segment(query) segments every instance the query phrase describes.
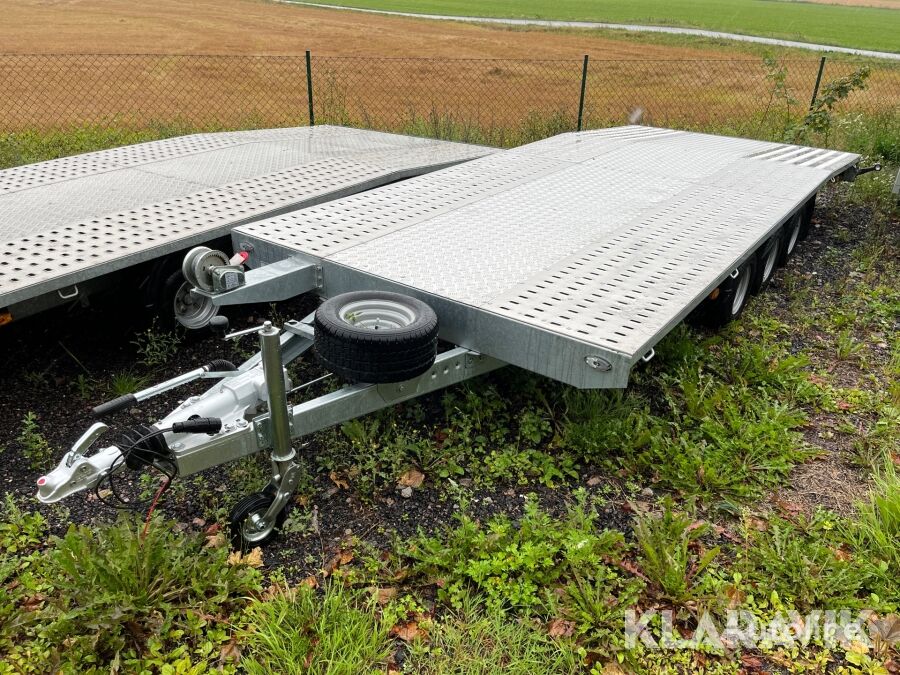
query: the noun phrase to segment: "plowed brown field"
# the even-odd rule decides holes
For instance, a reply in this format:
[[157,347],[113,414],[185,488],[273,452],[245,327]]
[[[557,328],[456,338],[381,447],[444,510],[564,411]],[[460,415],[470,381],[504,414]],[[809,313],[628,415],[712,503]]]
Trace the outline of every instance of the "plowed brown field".
[[[302,51],[312,50],[316,109],[319,120],[407,130],[413,118],[453,119],[454,123],[494,128],[519,124],[530,114],[575,116],[583,53],[591,56],[585,111],[589,124],[623,123],[636,108],[645,111],[644,120],[660,124],[717,124],[755,116],[772,107],[772,86],[760,58],[734,48],[650,44],[584,32],[518,30],[300,7],[255,0],[154,0],[0,0],[0,108],[0,130],[82,124],[137,126],[178,121],[193,127],[306,124],[306,81]],[[900,67],[874,73],[871,88],[854,102],[861,108],[896,107],[900,96]],[[788,81],[801,109],[810,96],[818,63],[808,56],[788,65]],[[834,63],[826,72],[826,79],[850,71],[847,63]],[[99,54],[152,56],[75,57],[71,54]],[[16,56],[25,53],[47,55],[39,58]],[[452,61],[446,59],[504,59]]]
[[277,54],[297,54],[309,48],[319,55],[424,56],[447,58],[527,58],[532,59],[577,58],[586,52],[597,58],[709,58],[709,52],[699,49],[639,44],[579,34],[537,31],[517,31],[462,24],[370,15],[286,5],[260,0],[151,0],[0,0],[0,52],[80,53]]

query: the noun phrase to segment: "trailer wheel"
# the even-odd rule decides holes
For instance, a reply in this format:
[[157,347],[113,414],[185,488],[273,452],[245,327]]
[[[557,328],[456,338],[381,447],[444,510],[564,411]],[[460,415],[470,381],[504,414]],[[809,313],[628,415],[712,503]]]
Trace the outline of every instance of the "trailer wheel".
[[191,293],[191,286],[184,278],[183,274],[180,270],[175,272],[167,279],[163,294],[163,311],[174,318],[181,325],[189,329],[198,329],[207,326],[210,320],[219,313],[219,307],[213,304],[212,299]]
[[751,257],[740,266],[736,277],[728,277],[719,286],[697,309],[692,318],[698,323],[712,327],[721,327],[740,316],[749,298],[751,283],[755,273],[756,263],[755,257]]
[[799,235],[799,239],[802,241],[807,238],[811,230],[811,224],[815,209],[817,193],[814,193],[807,201],[801,209],[801,227]]
[[402,294],[376,291],[362,291],[342,294],[325,301],[315,313],[315,347],[318,357],[329,370],[351,382],[384,383],[405,381],[424,373],[433,365],[437,350],[438,320],[434,311],[426,303]]
[[274,523],[268,526],[259,526],[255,521],[254,517],[261,518],[272,504],[275,496],[274,490],[270,485],[265,490],[248,495],[238,502],[232,509],[229,516],[231,543],[233,550],[247,551],[268,541],[273,537],[283,524],[286,518],[286,510],[282,509],[276,517]]
[[779,233],[769,238],[757,251],[755,255],[756,258],[754,272],[750,284],[750,292],[755,295],[763,291],[770,283],[776,269],[780,254],[782,237]]
[[782,243],[778,262],[779,266],[784,266],[788,260],[792,257],[800,240],[800,236],[802,227],[802,209],[795,214],[791,218],[782,228]]

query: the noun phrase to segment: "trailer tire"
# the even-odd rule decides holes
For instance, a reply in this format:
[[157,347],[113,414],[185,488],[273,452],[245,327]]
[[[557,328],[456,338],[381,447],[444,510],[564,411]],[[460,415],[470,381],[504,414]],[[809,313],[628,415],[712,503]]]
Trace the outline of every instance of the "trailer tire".
[[247,532],[246,525],[253,514],[264,514],[275,500],[275,491],[271,486],[267,486],[263,491],[252,493],[239,501],[232,509],[229,515],[230,535],[231,545],[234,550],[244,552],[268,542],[274,536],[284,523],[286,516],[286,509],[282,509],[276,516],[274,526],[264,531]]
[[763,244],[760,247],[755,254],[755,265],[753,275],[750,284],[750,292],[755,295],[760,293],[768,286],[772,279],[777,266],[780,254],[782,237],[780,232],[772,236]]
[[750,296],[750,288],[752,280],[755,275],[756,261],[755,256],[745,261],[738,269],[738,277],[727,277],[719,286],[714,293],[700,304],[692,317],[697,323],[714,328],[722,327],[740,316],[745,307]]
[[801,227],[799,235],[800,241],[806,240],[812,228],[812,220],[815,210],[817,193],[814,193],[807,201],[801,209]]
[[784,266],[796,251],[797,246],[801,239],[803,209],[801,209],[790,218],[782,227],[781,246],[778,263],[779,266]]
[[433,365],[437,351],[438,319],[432,308],[420,300],[401,294],[377,291],[361,291],[341,294],[325,301],[315,313],[314,343],[318,357],[329,370],[350,382],[379,383],[401,382],[423,374]]

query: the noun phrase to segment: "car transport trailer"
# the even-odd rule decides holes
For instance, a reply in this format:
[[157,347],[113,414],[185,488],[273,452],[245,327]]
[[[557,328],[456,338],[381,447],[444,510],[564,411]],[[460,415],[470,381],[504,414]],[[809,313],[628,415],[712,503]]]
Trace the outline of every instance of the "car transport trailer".
[[[124,442],[86,454],[107,425],[95,422],[54,471],[38,480],[38,497],[47,503],[112,480],[120,469],[154,467],[171,477],[185,475],[262,451],[271,452],[272,478],[266,489],[243,498],[230,514],[234,546],[247,547],[263,542],[277,530],[299,474],[292,439],[511,364],[581,388],[625,388],[633,365],[652,358],[654,345],[691,312],[711,323],[723,323],[738,315],[751,294],[764,288],[776,266],[788,258],[809,227],[816,191],[831,178],[856,178],[858,154],[638,126],[565,134],[350,197],[236,228],[232,235],[235,249],[250,252],[245,265],[199,265],[205,249],[190,252],[184,262],[185,275],[195,292],[218,306],[281,299],[312,291],[326,299],[312,315],[276,326],[270,323],[225,335],[228,340],[256,334],[261,351],[238,368],[222,360],[94,409],[101,416],[196,378],[217,378],[221,381],[201,396],[189,398],[163,420],[130,431]],[[308,383],[292,383],[283,366],[312,347],[327,369],[349,383],[333,392],[303,400]],[[218,316],[212,325],[227,332],[227,318]],[[438,338],[451,346],[438,354]]]
[[197,134],[78,155],[0,171],[0,324],[70,301],[83,301],[95,289],[113,283],[116,274],[128,271],[144,279],[146,304],[175,317],[187,327],[203,326],[215,308],[198,296],[192,296],[178,273],[185,250],[198,244],[215,242],[237,225],[331,200],[494,152],[485,147],[333,126],[309,127]]

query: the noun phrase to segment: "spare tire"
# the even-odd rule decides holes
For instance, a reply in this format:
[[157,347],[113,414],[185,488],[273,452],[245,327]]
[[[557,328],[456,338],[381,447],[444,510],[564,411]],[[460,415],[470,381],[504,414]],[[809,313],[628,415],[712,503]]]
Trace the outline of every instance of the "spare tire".
[[315,313],[314,345],[318,357],[329,370],[350,382],[379,383],[401,382],[423,374],[433,365],[437,351],[438,319],[432,308],[420,300],[401,294],[378,291],[361,291],[341,294],[323,302]]

